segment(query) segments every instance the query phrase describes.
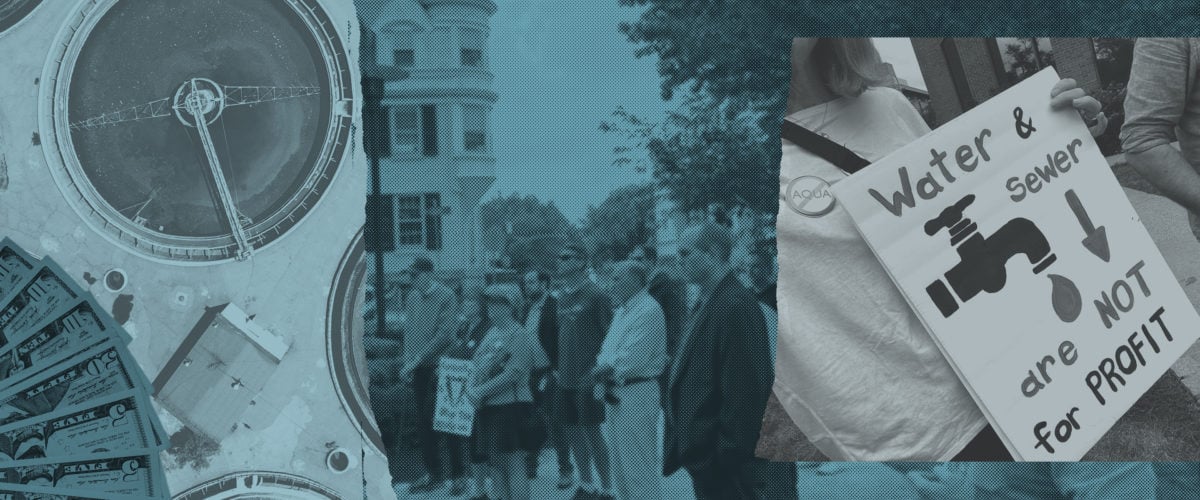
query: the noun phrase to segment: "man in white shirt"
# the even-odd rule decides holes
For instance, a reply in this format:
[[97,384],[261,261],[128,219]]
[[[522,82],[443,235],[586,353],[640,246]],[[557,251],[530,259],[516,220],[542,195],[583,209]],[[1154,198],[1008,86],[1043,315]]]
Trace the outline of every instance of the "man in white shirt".
[[647,270],[641,263],[624,261],[613,266],[606,290],[617,307],[592,373],[597,383],[597,390],[604,390],[607,409],[609,439],[616,489],[621,499],[661,499],[661,461],[657,434],[660,406],[661,390],[658,380],[666,366],[666,325],[661,305],[646,291]]

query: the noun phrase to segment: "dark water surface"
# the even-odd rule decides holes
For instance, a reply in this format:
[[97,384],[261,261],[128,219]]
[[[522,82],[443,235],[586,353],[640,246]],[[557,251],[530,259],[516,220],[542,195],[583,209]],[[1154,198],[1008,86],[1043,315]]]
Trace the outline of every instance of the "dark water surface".
[[[105,13],[87,40],[75,66],[70,88],[69,121],[74,122],[174,95],[180,85],[194,77],[207,78],[226,86],[320,86],[321,94],[227,109],[209,128],[239,212],[257,221],[276,211],[309,175],[325,136],[329,98],[325,65],[307,28],[285,2],[272,0],[122,0]],[[180,236],[215,236],[229,233],[229,227],[217,203],[212,177],[197,131],[171,116],[70,132],[86,176],[111,206],[132,220],[139,207],[149,229]]]

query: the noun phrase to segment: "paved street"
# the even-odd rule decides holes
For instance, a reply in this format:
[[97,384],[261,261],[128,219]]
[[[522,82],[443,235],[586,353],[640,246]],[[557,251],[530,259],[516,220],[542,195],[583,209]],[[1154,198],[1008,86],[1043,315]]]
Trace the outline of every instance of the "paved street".
[[[541,453],[537,478],[531,482],[531,493],[530,498],[540,500],[544,499],[549,500],[569,499],[574,493],[574,488],[563,490],[557,489],[556,485],[558,477],[557,463],[554,449],[549,447]],[[663,498],[685,500],[694,498],[691,487],[691,482],[685,471],[681,471],[663,480]],[[395,488],[398,500],[413,499],[465,499],[469,496],[449,496],[448,486],[433,492],[417,495],[408,495],[408,484],[397,484]],[[660,417],[659,428],[659,442],[661,442],[662,424]],[[629,443],[626,445],[642,445],[639,443]],[[607,429],[602,426],[603,430],[607,433]]]
[[[543,453],[540,462],[538,476],[531,484],[531,499],[564,500],[571,498],[574,492],[574,488],[563,490],[556,489],[557,475],[557,467],[554,452],[551,448]],[[685,473],[681,472],[663,480],[663,498],[685,500],[694,498],[692,493],[690,480]],[[419,495],[409,495],[407,491],[407,484],[398,484],[395,488],[398,500],[413,499],[466,499],[468,496],[449,496],[448,487],[444,487],[437,491]]]

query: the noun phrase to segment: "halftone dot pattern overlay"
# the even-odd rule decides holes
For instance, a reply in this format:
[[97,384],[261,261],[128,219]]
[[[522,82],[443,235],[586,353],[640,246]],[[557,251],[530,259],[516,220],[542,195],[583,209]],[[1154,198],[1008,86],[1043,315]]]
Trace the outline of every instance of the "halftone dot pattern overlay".
[[[740,137],[745,141],[728,147],[754,153],[754,164],[779,165],[778,117],[783,115],[790,80],[789,47],[793,36],[953,36],[972,37],[1035,33],[1057,36],[1131,36],[1149,33],[1200,34],[1200,9],[1182,2],[1100,2],[1066,1],[1047,6],[1034,2],[908,6],[876,1],[821,4],[767,0],[720,2],[600,0],[667,15],[687,16],[683,22],[658,24],[669,34],[647,33],[624,53],[632,60],[641,42],[671,37],[679,48],[669,62],[657,63],[664,75],[649,74],[623,78],[645,78],[649,93],[627,94],[629,102],[658,105],[653,114],[678,107],[697,77],[703,81],[702,90],[761,114],[762,120]],[[796,491],[780,491],[776,498],[960,498],[959,493],[1009,484],[1022,486],[1055,485],[1058,476],[1105,478],[1119,471],[1124,482],[1143,491],[1157,490],[1159,498],[1200,498],[1200,463],[1157,463],[1134,474],[1121,468],[1127,464],[1100,462],[1055,465],[1035,463],[966,463],[939,470],[939,464],[805,463],[769,465],[766,470],[773,483],[795,483]],[[394,432],[411,427],[420,416],[414,406],[402,403],[416,398],[410,388],[372,376],[370,393],[376,422],[381,429],[386,452],[399,450],[400,455],[390,455],[393,481],[411,482],[421,475],[419,450],[414,432]],[[528,150],[530,164],[542,164],[546,155],[575,155],[562,171],[577,171],[578,186],[557,193],[562,198],[579,198],[588,187],[617,185],[638,174],[633,168],[615,168],[608,147],[579,147],[578,137],[537,137],[541,148]],[[777,171],[769,170],[766,175],[697,176],[679,182],[709,183],[712,191],[774,193]],[[501,144],[509,136],[527,135],[542,122],[565,119],[540,109],[491,123],[492,140]],[[516,58],[542,65],[549,75],[576,70],[558,67],[539,40],[531,40],[524,52],[490,55],[490,73],[502,73],[498,66]],[[505,188],[518,192],[550,181],[533,167],[525,170],[498,156],[497,177],[507,174]],[[530,26],[545,22],[538,19],[539,8],[550,9],[557,0],[495,0],[498,10],[522,9]],[[554,89],[534,85],[505,87],[497,80],[498,108],[507,100],[542,95]],[[590,36],[599,29],[588,18],[554,26],[555,31]],[[373,219],[393,220],[394,208],[367,204],[368,233]],[[355,0],[358,10],[394,8],[395,2],[384,0]],[[385,191],[403,191],[404,174],[384,176]],[[363,128],[387,127],[388,114],[364,117]],[[600,90],[583,86],[572,89],[584,103]],[[1046,489],[1021,498],[1071,498]],[[664,491],[691,494],[690,487],[664,483]],[[646,446],[655,444],[617,439],[613,446]],[[544,462],[552,462],[553,449],[543,456],[543,470],[558,473]],[[917,484],[935,483],[932,496],[917,489]],[[492,20],[491,33],[499,31],[499,13]],[[373,256],[368,252],[365,258],[369,275]],[[642,110],[632,103],[627,110],[636,114]],[[598,136],[604,134],[591,123],[587,126]],[[588,64],[587,54],[579,54],[580,64]],[[659,55],[648,49],[646,57],[653,60]],[[373,53],[364,47],[363,58]]]

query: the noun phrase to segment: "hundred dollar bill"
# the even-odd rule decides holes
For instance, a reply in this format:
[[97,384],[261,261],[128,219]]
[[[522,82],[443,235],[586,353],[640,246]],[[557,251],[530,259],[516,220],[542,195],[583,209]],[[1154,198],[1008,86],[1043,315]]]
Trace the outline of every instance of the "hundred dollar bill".
[[164,497],[167,493],[166,484],[162,482],[161,465],[158,459],[159,451],[151,449],[140,449],[92,455],[83,457],[55,458],[16,461],[0,464],[0,482],[21,485],[44,486],[141,497]]
[[0,243],[0,298],[6,297],[12,290],[23,282],[36,268],[38,264],[36,260],[31,257],[8,238],[4,238]]
[[6,424],[46,414],[66,407],[85,403],[90,400],[130,389],[146,390],[135,361],[120,341],[109,340],[28,377],[13,387],[0,391],[0,426]]
[[[0,500],[143,500],[147,497],[132,496],[75,489],[58,488],[28,485],[0,483]],[[166,495],[161,498],[168,498]]]
[[59,458],[127,449],[162,449],[162,443],[155,441],[150,420],[154,411],[139,393],[132,391],[125,391],[112,396],[97,399],[82,405],[70,407],[41,416],[0,427],[0,465],[6,461],[42,458]]
[[0,388],[7,387],[42,369],[109,338],[118,338],[127,344],[130,340],[127,333],[102,309],[89,297],[81,300],[69,308],[59,310],[51,319],[11,339],[9,344],[0,348]]
[[18,286],[9,293],[0,309],[0,346],[6,345],[23,331],[45,321],[56,310],[78,300],[83,293],[69,279],[63,270],[54,262],[47,260]]

